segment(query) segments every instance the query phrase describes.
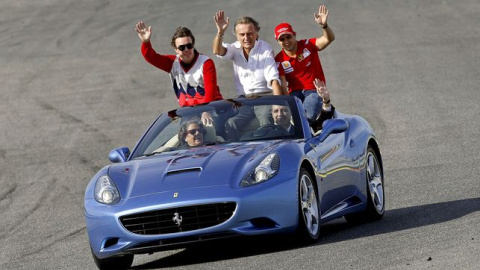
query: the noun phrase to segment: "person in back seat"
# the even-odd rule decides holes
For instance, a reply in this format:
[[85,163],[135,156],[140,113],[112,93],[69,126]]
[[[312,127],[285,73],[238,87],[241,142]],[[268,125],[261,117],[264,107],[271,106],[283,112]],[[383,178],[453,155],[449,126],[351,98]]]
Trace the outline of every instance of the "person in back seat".
[[[330,94],[324,82],[319,79],[313,81],[315,87],[319,98],[322,103],[322,109],[319,114],[310,124],[314,132],[315,133],[322,129],[323,121],[333,118],[335,109],[331,102]],[[272,105],[271,111],[273,119],[275,125],[279,125],[289,132],[290,134],[294,134],[294,127],[291,122],[291,112],[289,107],[284,105]]]
[[336,39],[333,31],[327,23],[327,20],[329,12],[325,5],[320,5],[317,13],[315,13],[315,22],[322,28],[322,36],[308,39],[301,39],[297,40],[297,34],[289,23],[280,23],[275,29],[275,38],[282,49],[275,57],[276,62],[278,66],[279,74],[282,83],[283,91],[299,98],[304,105],[309,123],[313,122],[316,116],[320,113],[322,105],[322,101],[317,94],[313,82],[315,79],[319,79],[326,84],[325,76],[318,52],[323,50]]
[[335,113],[335,107],[331,103],[330,94],[324,82],[319,79],[314,79],[314,85],[316,89],[319,99],[322,99],[322,109],[320,113],[310,124],[311,127],[315,133],[322,129],[323,122],[334,117]]
[[[279,95],[288,94],[282,91],[281,83],[278,70],[275,61],[272,47],[263,40],[259,39],[260,24],[251,17],[245,16],[238,19],[234,24],[233,31],[237,40],[233,43],[222,42],[225,32],[229,25],[229,18],[225,14],[223,10],[219,10],[214,16],[214,20],[217,30],[217,34],[213,41],[212,49],[214,54],[221,59],[229,60],[233,62],[234,80],[238,97],[253,97],[265,95]],[[244,126],[248,124],[253,117],[257,117],[261,125],[271,123],[269,115],[270,111],[269,106],[262,106],[248,107],[246,106],[239,109],[237,116],[229,119],[227,123],[226,130],[227,135],[234,140],[238,139],[239,130]]]
[[150,41],[152,33],[152,26],[147,26],[142,20],[136,24],[135,28],[142,43],[141,47],[141,51],[146,61],[165,72],[169,73],[173,89],[179,104],[181,107],[201,104],[223,99],[217,84],[216,68],[212,59],[205,55],[198,52],[195,48],[195,38],[190,30],[185,27],[178,27],[175,32],[171,40],[171,46],[175,49],[176,55],[163,55],[159,54],[154,50]]

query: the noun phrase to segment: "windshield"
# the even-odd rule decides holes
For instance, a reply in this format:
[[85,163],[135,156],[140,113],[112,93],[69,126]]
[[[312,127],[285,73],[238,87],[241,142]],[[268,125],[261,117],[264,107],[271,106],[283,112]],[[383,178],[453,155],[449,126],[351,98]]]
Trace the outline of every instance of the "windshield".
[[297,107],[293,98],[282,98],[273,96],[254,99],[232,99],[212,102],[208,104],[192,107],[184,107],[161,115],[143,137],[132,154],[132,159],[140,156],[151,155],[164,152],[216,144],[264,140],[304,138]]

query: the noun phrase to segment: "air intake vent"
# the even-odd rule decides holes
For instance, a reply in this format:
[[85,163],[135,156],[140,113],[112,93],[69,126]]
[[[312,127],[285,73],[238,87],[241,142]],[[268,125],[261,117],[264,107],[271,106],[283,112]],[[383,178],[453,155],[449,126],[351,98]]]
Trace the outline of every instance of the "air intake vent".
[[120,217],[121,224],[129,231],[136,234],[147,235],[157,235],[196,230],[213,226],[223,223],[233,215],[237,204],[233,202],[228,202],[224,203],[210,204],[174,208],[147,212]]
[[202,169],[200,167],[196,167],[194,168],[183,169],[177,170],[172,170],[167,172],[167,175],[182,173],[187,172],[194,172],[196,171],[201,172]]

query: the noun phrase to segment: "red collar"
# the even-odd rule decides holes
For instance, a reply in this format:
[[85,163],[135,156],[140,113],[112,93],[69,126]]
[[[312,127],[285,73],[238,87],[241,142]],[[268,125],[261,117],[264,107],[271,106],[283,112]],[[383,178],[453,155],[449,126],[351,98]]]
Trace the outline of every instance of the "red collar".
[[199,54],[196,50],[194,51],[195,55],[194,58],[191,63],[188,64],[183,62],[184,61],[179,61],[181,65],[185,72],[188,72],[196,62],[198,58]]

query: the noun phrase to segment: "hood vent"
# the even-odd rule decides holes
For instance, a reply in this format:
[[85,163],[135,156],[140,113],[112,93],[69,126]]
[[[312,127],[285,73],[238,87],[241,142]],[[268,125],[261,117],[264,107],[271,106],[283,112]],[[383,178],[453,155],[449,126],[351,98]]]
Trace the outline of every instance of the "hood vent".
[[188,168],[175,170],[171,170],[167,172],[167,175],[178,174],[178,173],[191,172],[198,172],[196,171],[201,172],[202,170],[202,168],[200,167],[191,167],[193,168]]

